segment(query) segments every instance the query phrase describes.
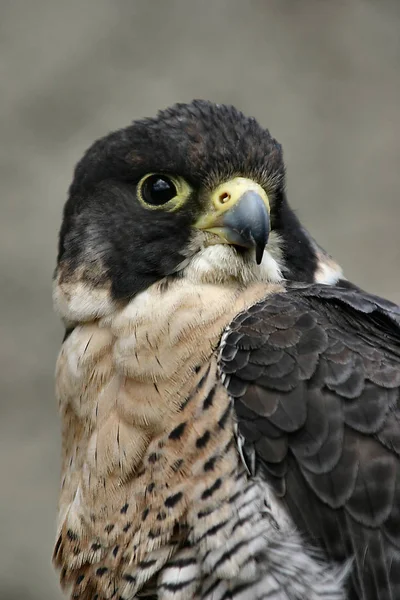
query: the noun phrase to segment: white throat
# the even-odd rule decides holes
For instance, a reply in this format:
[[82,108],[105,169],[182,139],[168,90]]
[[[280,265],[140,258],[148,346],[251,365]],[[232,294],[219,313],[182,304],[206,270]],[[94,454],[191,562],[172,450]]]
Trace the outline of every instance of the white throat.
[[261,264],[257,265],[253,251],[243,255],[239,254],[234,247],[224,244],[208,245],[199,251],[192,257],[185,260],[180,269],[184,277],[195,283],[229,284],[235,281],[241,286],[246,286],[256,283],[279,283],[283,281],[282,268],[282,256],[278,236],[272,231],[269,242],[264,254]]

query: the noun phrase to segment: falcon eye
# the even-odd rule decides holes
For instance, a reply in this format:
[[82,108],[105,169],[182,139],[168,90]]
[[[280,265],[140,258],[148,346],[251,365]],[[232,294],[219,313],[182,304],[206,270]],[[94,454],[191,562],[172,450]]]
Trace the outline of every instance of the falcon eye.
[[139,181],[137,189],[137,194],[140,201],[146,208],[155,210],[162,209],[170,211],[177,210],[189,197],[191,190],[190,186],[180,177],[154,173],[150,173],[145,176]]
[[177,195],[177,191],[175,185],[168,177],[156,175],[150,175],[143,183],[141,189],[142,199],[148,204],[155,206],[160,206],[165,204],[171,200]]

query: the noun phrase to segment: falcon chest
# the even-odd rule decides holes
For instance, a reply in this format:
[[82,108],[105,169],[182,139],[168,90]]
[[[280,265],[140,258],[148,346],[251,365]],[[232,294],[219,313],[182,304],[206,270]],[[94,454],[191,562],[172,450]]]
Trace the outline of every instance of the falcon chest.
[[[93,321],[76,326],[63,345],[57,364],[57,391],[63,422],[63,459],[59,514],[59,536],[55,554],[55,561],[63,570],[65,584],[73,586],[77,597],[88,598],[96,591],[123,585],[132,593],[161,568],[186,537],[185,528],[191,512],[206,502],[218,502],[229,493],[228,474],[236,468],[237,456],[233,441],[233,423],[231,402],[217,375],[216,349],[224,329],[236,314],[266,294],[266,285],[254,285],[244,293],[235,286],[196,285],[178,279],[169,286],[157,285],[140,294],[122,309]],[[138,568],[150,557],[151,565],[148,569]]]

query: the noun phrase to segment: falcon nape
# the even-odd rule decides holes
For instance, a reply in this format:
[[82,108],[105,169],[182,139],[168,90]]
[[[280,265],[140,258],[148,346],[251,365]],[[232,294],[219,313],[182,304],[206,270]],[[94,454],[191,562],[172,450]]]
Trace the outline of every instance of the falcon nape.
[[85,600],[130,600],[137,597],[168,599],[306,600],[400,599],[400,308],[362,291],[344,279],[340,267],[320,248],[291,211],[285,195],[285,173],[281,147],[255,120],[230,107],[196,100],[160,112],[156,118],[139,121],[96,142],[78,164],[64,212],[54,284],[54,303],[67,328],[57,365],[57,393],[63,423],[62,472],[57,540],[53,558],[71,598]]

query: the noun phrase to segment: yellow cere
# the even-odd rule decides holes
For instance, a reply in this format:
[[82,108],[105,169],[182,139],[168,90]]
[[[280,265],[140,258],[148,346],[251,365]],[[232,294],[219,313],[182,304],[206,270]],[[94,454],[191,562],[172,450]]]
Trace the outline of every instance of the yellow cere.
[[199,229],[209,229],[219,225],[219,221],[221,216],[236,205],[246,192],[254,192],[262,198],[269,213],[270,211],[270,206],[267,194],[261,186],[252,180],[244,177],[236,177],[219,185],[210,195],[210,204],[206,213],[199,218],[195,226]]

